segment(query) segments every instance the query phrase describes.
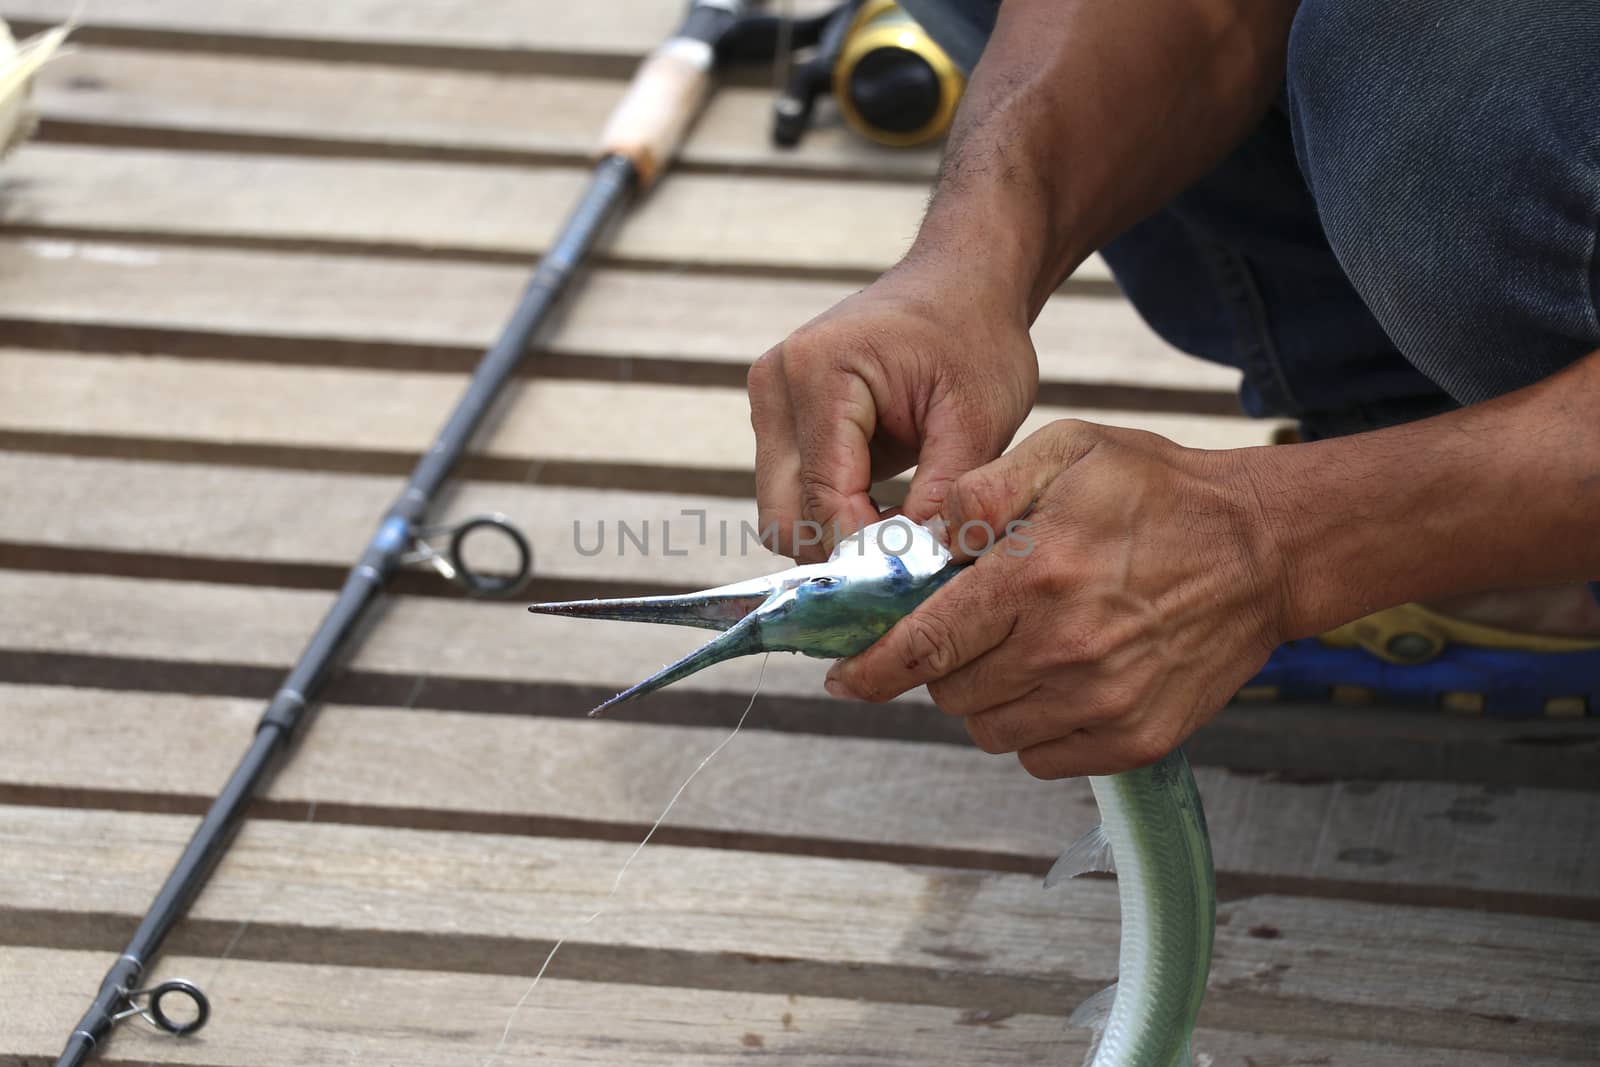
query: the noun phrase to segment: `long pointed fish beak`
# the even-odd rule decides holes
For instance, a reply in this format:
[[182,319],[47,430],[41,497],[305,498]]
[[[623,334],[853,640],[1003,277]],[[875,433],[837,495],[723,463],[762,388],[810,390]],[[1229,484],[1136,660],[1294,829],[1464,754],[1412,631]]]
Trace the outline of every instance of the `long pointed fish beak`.
[[[753,580],[683,595],[576,601],[531,605],[532,612],[566,616],[685,625],[726,631],[721,636],[594,709],[591,713],[654,691],[718,662],[762,651],[787,651],[832,658],[853,655],[870,645],[960,568],[930,530],[897,516],[877,523],[840,542],[827,562],[793,568]],[[808,596],[800,587],[815,580],[815,587]]]
[[615,705],[653,692],[712,665],[726,660],[760,652],[763,648],[756,617],[749,615],[719,636],[653,675],[605,701],[589,712],[591,717]]
[[758,578],[688,594],[536,603],[527,609],[533,613],[609,620],[692,626],[707,629],[730,630],[774,595],[806,581],[821,565],[793,568]]
[[763,577],[689,594],[540,603],[529,606],[531,612],[550,615],[689,626],[726,631],[723,635],[592,710],[591,716],[613,705],[656,690],[718,662],[763,651],[755,612],[766,602],[813,577],[823,564],[792,568]]

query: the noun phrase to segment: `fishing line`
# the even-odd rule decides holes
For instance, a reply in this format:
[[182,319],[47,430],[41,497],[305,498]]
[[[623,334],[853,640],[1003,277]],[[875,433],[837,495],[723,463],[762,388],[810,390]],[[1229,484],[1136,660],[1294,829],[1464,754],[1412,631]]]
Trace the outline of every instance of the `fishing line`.
[[[269,900],[288,884],[286,881],[267,886],[258,897],[255,904],[245,918],[240,921],[226,946],[218,957],[204,986],[210,996],[215,996],[220,976],[234,951]],[[313,798],[308,803],[305,819],[296,825],[311,825],[316,817],[317,801]],[[165,1036],[170,1043],[181,1040],[183,1035],[166,1031]],[[162,1067],[154,1061],[147,1061],[144,1067]]]
[[[553,944],[523,994],[512,1008],[496,1046],[479,1067],[490,1067],[508,1044],[518,1016],[534,994],[558,952],[577,932],[598,920],[606,911],[619,890],[628,870],[660,828],[691,783],[741,732],[761,690],[770,653],[763,656],[751,697],[730,733],[707,754],[681,783],[646,833],[625,860],[595,911],[577,922]],[[771,69],[775,91],[781,89],[788,76],[788,49],[794,0],[780,0],[779,6],[785,22],[780,26],[781,45],[774,56]],[[733,198],[724,198],[713,219],[708,219],[704,231],[722,238],[730,231],[734,205]],[[753,163],[739,163],[721,169],[725,177],[737,180],[756,172]],[[524,485],[537,484],[546,462],[536,456],[531,463]],[[625,382],[634,379],[632,358],[622,361],[617,379]],[[692,270],[692,259],[683,256],[667,274],[682,275]]]
[[577,922],[552,946],[528,987],[512,1009],[496,1047],[482,1063],[481,1067],[489,1067],[503,1050],[511,1035],[517,1016],[537,988],[558,951],[578,930],[591,924],[603,915],[617,893],[628,870],[665,821],[674,807],[693,781],[741,732],[761,690],[770,652],[763,655],[755,687],[747,704],[730,733],[707,754],[681,783],[648,831],[631,852],[618,871],[610,888],[594,912]]
[[[220,975],[247,932],[270,901],[290,884],[285,880],[267,886],[259,896],[255,905],[240,923],[216,961],[205,987],[214,995],[219,985]],[[428,677],[423,673],[418,673],[406,700],[401,707],[408,711],[414,709]],[[305,819],[298,825],[307,826],[314,824],[318,805],[316,798],[308,799]],[[170,1034],[171,1040],[178,1040],[181,1035]],[[159,1067],[154,1063],[147,1063],[144,1067]]]

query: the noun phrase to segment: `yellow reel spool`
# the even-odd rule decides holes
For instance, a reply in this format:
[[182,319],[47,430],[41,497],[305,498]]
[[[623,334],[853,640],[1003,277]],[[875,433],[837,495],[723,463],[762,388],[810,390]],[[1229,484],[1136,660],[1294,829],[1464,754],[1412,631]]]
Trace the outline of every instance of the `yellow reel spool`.
[[833,74],[833,95],[845,122],[859,134],[878,143],[898,147],[916,145],[939,138],[947,132],[965,86],[965,77],[953,61],[894,0],[867,0],[851,25]]

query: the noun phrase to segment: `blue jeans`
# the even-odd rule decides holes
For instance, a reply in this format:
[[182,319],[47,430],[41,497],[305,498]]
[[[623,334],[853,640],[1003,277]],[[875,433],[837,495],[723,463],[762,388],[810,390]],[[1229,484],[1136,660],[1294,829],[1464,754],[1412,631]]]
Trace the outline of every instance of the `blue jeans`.
[[[1242,403],[1250,414],[1296,417],[1308,438],[1338,435],[1417,419],[1527,386],[1600,346],[1600,0],[1303,0],[1291,30],[1283,93],[1259,125],[1219,166],[1101,250],[1123,290],[1154,330],[1181,350],[1243,371]],[[974,27],[992,23],[994,0],[906,0],[906,7],[948,38],[953,54],[974,55]]]

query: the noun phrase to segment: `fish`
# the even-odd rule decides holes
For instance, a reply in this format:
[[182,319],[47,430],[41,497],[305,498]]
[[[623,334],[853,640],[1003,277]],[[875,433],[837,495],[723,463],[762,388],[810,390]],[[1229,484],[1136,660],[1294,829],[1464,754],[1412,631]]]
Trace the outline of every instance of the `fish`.
[[[1181,747],[1151,765],[1089,780],[1102,822],[1065,849],[1044,878],[1047,890],[1090,872],[1115,872],[1122,920],[1117,981],[1078,1006],[1067,1021],[1093,1034],[1084,1067],[1190,1067],[1192,1034],[1206,990],[1215,933],[1216,903],[1213,857],[1201,797]],[[898,516],[868,526],[839,542],[827,561],[690,594],[552,602],[529,606],[538,614],[693,626],[721,631],[720,636],[596,707],[590,715],[657,690],[720,661],[763,652],[792,652],[819,658],[844,658],[866,650],[920,604],[971,565],[956,561],[929,528]]]
[[5,22],[0,19],[0,156],[5,156],[32,134],[38,118],[29,105],[33,77],[57,53],[76,24],[76,12],[67,23],[36,35],[20,43],[16,41]]

